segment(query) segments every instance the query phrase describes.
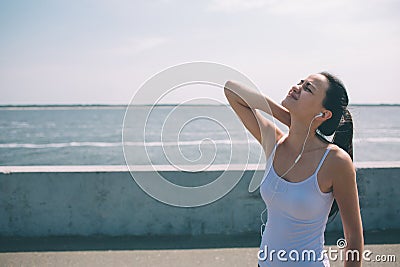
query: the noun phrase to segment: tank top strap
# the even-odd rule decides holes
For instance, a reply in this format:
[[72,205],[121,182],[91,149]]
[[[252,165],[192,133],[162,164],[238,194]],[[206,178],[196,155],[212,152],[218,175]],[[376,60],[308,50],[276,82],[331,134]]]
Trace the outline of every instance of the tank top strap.
[[271,151],[271,155],[275,153],[277,146],[281,143],[285,136],[286,138],[287,134],[285,134],[275,143],[272,153]]
[[267,160],[267,164],[269,161],[272,165],[272,161],[276,151],[277,146],[281,143],[282,139],[288,134],[285,134],[275,143],[270,155],[269,156]]
[[322,158],[319,163],[315,172],[315,174],[318,173],[318,172],[322,165],[325,159],[331,148],[329,147],[328,147],[325,152]]
[[276,142],[275,147],[276,148],[288,134],[285,134]]

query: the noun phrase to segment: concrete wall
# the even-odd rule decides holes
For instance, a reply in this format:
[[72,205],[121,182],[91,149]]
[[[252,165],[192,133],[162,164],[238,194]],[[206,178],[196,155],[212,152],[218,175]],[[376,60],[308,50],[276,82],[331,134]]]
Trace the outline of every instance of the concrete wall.
[[[15,236],[94,235],[163,235],[236,234],[257,233],[260,227],[260,213],[264,208],[264,204],[260,197],[258,190],[253,193],[248,193],[248,185],[255,170],[247,170],[238,184],[232,191],[217,201],[205,206],[193,208],[182,208],[166,205],[150,197],[140,189],[124,166],[34,166],[32,167],[0,167],[0,236]],[[387,229],[400,228],[400,189],[400,164],[396,162],[389,164],[373,163],[356,166],[360,201],[364,230]],[[208,182],[218,176],[222,171],[214,168],[214,170],[195,174],[196,184]],[[163,174],[175,177],[179,180],[188,182],[187,173],[180,173],[161,167]],[[339,214],[334,222],[327,226],[327,231],[342,230]],[[241,170],[231,171],[232,177],[241,174]],[[143,175],[150,174],[147,167],[143,167]]]

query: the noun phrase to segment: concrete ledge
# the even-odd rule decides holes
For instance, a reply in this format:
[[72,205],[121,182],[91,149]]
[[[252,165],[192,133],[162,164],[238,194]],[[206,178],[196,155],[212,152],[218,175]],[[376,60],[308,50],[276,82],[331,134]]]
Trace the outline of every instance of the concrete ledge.
[[[195,208],[180,208],[167,205],[155,200],[142,191],[132,178],[126,166],[12,166],[0,167],[0,236],[29,237],[60,236],[90,236],[94,235],[117,236],[132,235],[136,236],[157,235],[177,236],[182,235],[196,236],[203,235],[234,235],[259,234],[260,220],[260,213],[264,208],[264,204],[260,197],[258,190],[252,193],[248,193],[248,185],[255,172],[263,172],[257,165],[248,167],[254,167],[243,172],[243,165],[229,167],[227,171],[233,177],[241,175],[241,179],[232,191],[219,200],[208,205]],[[374,162],[374,164],[356,164],[362,220],[365,231],[392,229],[400,229],[400,192],[397,188],[400,181],[400,165],[397,161],[393,163]],[[219,176],[227,167],[215,166],[207,171],[198,173],[177,172],[169,166],[156,166],[157,171],[164,172],[177,181],[189,184],[205,184]],[[327,226],[326,232],[343,231],[339,215],[335,220]],[[135,166],[135,170],[151,176],[154,168],[150,166]]]
[[[147,165],[136,165],[129,168],[125,165],[80,165],[78,166],[68,165],[66,166],[0,166],[0,173],[6,174],[11,173],[15,173],[30,172],[34,173],[41,172],[118,172],[129,171],[129,169],[137,171],[151,171],[155,170],[160,171],[177,171],[177,169],[171,165],[155,165],[151,166]],[[266,165],[258,164],[232,164],[228,166],[224,164],[215,164],[206,169],[209,171],[216,171],[233,170],[240,171],[245,169],[251,171],[264,169]],[[354,162],[356,169],[385,168],[400,168],[400,161],[369,161],[367,162]],[[196,168],[196,166],[189,165],[185,165],[181,167],[187,169]]]

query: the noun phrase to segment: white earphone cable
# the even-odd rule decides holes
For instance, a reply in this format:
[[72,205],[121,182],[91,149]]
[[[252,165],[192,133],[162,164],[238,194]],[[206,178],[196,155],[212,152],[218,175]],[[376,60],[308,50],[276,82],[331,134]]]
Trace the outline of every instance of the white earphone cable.
[[[300,153],[297,157],[292,165],[285,173],[280,176],[278,174],[279,178],[283,179],[282,177],[286,175],[295,165],[299,160],[301,158],[303,151],[304,153],[304,148],[308,137],[313,120],[319,116],[319,115],[315,116],[314,117],[310,123],[305,140],[303,144],[302,149]],[[262,224],[261,225],[261,236],[262,236],[266,225],[265,224],[263,220],[263,216],[264,212],[268,209],[267,208],[266,206],[265,208],[261,213],[260,215]],[[273,200],[276,192],[275,190],[271,198],[271,204]],[[279,179],[278,178],[274,188],[276,188],[277,185],[279,181]],[[271,168],[273,167],[273,161],[272,159]]]

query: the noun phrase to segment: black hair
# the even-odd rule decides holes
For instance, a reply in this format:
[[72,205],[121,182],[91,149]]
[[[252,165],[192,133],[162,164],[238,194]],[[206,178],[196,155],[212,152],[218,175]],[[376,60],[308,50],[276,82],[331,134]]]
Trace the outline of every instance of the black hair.
[[[346,89],[342,81],[334,75],[328,72],[320,72],[320,74],[327,78],[329,86],[322,104],[324,107],[332,112],[332,117],[322,123],[317,130],[317,136],[329,142],[325,137],[335,134],[331,143],[335,144],[347,152],[353,161],[353,124],[352,117],[347,108],[349,101]],[[334,200],[329,213],[329,224],[335,218],[339,210],[336,200]]]

